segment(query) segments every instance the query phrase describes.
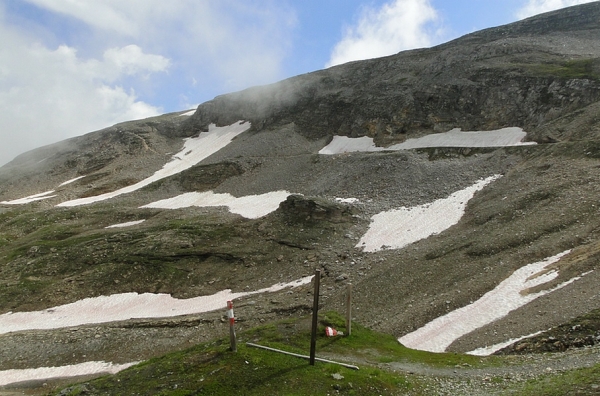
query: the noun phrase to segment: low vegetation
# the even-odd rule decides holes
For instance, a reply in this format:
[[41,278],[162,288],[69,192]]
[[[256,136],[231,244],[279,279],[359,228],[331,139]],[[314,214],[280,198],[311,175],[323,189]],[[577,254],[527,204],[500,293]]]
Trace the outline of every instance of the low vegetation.
[[[431,353],[404,348],[393,336],[373,331],[357,323],[353,323],[351,336],[325,337],[324,327],[328,325],[345,332],[345,320],[335,311],[320,314],[316,349],[317,357],[360,367],[355,370],[336,364],[317,361],[311,366],[308,360],[254,347],[245,343],[257,344],[302,355],[309,355],[311,316],[295,319],[285,319],[238,333],[237,353],[231,352],[228,338],[221,338],[143,362],[119,373],[52,391],[58,395],[201,395],[408,395],[485,394],[534,396],[575,394],[594,395],[600,387],[600,364],[587,368],[557,372],[547,369],[533,375],[530,371],[526,377],[518,377],[519,366],[527,373],[527,359],[516,360],[515,356],[498,356],[482,357],[452,353]],[[507,366],[513,372],[508,375]]]
[[250,342],[299,354],[308,355],[310,347],[310,317],[281,321],[252,329],[238,334],[238,352],[230,352],[228,339],[220,339],[147,361],[117,374],[67,388],[60,395],[100,394],[105,395],[148,395],[152,394],[169,395],[194,395],[199,394],[222,395],[281,395],[336,394],[359,395],[406,394],[427,395],[430,384],[415,376],[395,372],[391,367],[391,362],[418,363],[440,368],[494,365],[499,358],[483,358],[458,354],[436,354],[412,350],[404,347],[392,336],[375,332],[358,324],[353,323],[351,336],[325,337],[324,326],[332,326],[345,331],[344,318],[332,311],[320,316],[317,345],[317,356],[359,366],[359,370],[349,369],[340,365],[318,362],[312,367],[307,360],[249,346],[244,342]]
[[550,75],[558,77],[562,79],[581,79],[600,80],[600,61],[597,59],[578,59],[567,61],[561,64],[541,64],[530,67],[534,72],[545,75]]

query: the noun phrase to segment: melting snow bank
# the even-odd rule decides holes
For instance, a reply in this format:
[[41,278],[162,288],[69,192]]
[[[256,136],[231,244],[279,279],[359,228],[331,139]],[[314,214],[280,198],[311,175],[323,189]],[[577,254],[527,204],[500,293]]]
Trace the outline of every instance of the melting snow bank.
[[203,132],[196,138],[185,139],[184,147],[181,151],[173,156],[171,161],[164,165],[163,168],[157,171],[151,176],[137,183],[112,192],[90,197],[77,199],[61,203],[56,206],[69,207],[89,204],[112,198],[117,196],[135,191],[163,178],[174,175],[192,167],[198,163],[226,146],[238,135],[246,131],[251,127],[250,123],[238,122],[225,127],[217,127],[213,124],[209,125],[209,132]]
[[497,130],[487,131],[462,132],[461,129],[457,128],[444,133],[432,134],[416,139],[409,139],[403,143],[390,146],[386,148],[382,147],[378,147],[374,144],[373,139],[368,137],[352,138],[341,136],[334,136],[332,142],[318,152],[321,154],[330,155],[351,152],[371,152],[389,150],[393,151],[419,148],[436,147],[499,147],[536,144],[533,142],[521,142],[527,135],[521,128],[515,127],[510,127]]
[[457,223],[463,215],[468,202],[478,190],[502,176],[496,175],[481,180],[469,187],[454,193],[447,198],[437,200],[431,203],[409,208],[403,207],[398,209],[380,213],[372,217],[369,229],[355,247],[362,248],[367,252],[374,252],[385,248],[400,249],[412,243],[443,231]]
[[276,210],[281,202],[285,201],[291,193],[284,191],[277,191],[259,195],[253,195],[237,198],[228,193],[222,194],[216,194],[211,191],[206,192],[193,192],[187,193],[171,198],[159,201],[142,206],[141,208],[178,209],[194,206],[203,207],[213,207],[224,206],[228,207],[229,211],[247,218],[254,219],[264,216]]
[[224,290],[215,294],[187,299],[176,299],[167,294],[137,293],[126,293],[88,298],[72,303],[41,311],[9,313],[0,315],[0,334],[18,331],[38,329],[52,329],[89,324],[93,324],[141,318],[159,318],[202,313],[219,309],[226,307],[226,302],[238,298],[255,294],[278,291],[290,287],[294,288],[310,283],[313,275],[287,283],[280,283],[270,287],[250,292],[244,292],[232,293],[230,289]]
[[528,289],[550,282],[558,276],[558,272],[554,270],[547,271],[548,266],[557,262],[571,250],[567,250],[542,261],[527,265],[515,271],[510,277],[503,281],[493,290],[485,294],[477,301],[467,306],[460,308],[430,322],[421,328],[400,338],[399,342],[410,348],[434,352],[444,352],[449,345],[462,336],[505,316],[510,312],[542,296],[564,287],[581,278],[581,276],[562,283],[551,289],[540,291],[536,293],[527,293]]
[[97,362],[92,361],[78,364],[56,367],[44,367],[28,369],[15,369],[0,371],[0,386],[2,386],[27,381],[42,380],[56,378],[64,378],[88,375],[101,374],[115,374],[140,362],[135,362],[123,364],[114,364],[101,361]]
[[41,193],[18,199],[9,201],[1,201],[0,204],[15,205],[26,204],[32,202],[46,199],[51,198],[56,196],[54,195],[48,195],[54,193],[54,190],[53,190]]

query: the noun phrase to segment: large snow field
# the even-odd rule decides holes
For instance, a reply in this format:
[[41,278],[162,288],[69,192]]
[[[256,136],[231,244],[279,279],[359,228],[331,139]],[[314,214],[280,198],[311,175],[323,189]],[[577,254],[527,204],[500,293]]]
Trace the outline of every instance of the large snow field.
[[234,293],[227,289],[212,295],[204,296],[186,299],[176,299],[167,294],[137,293],[124,293],[83,299],[76,302],[47,309],[42,311],[7,313],[0,315],[0,334],[18,331],[38,329],[52,329],[90,324],[104,323],[139,318],[159,318],[202,313],[225,308],[227,301],[260,293],[275,292],[290,287],[294,288],[310,283],[312,279],[312,275],[287,283],[278,283],[268,288],[247,292],[238,292]]
[[[313,277],[312,275],[287,283],[279,283],[267,288],[254,291],[233,293],[227,289],[212,295],[180,300],[165,294],[139,293],[126,293],[88,298],[73,303],[55,307],[41,311],[9,313],[0,315],[0,334],[11,332],[29,330],[54,329],[90,324],[104,323],[139,318],[161,318],[200,313],[226,308],[228,301],[243,297],[266,292],[276,292],[286,288],[294,288],[310,283]],[[0,386],[24,381],[105,373],[115,373],[139,362],[120,365],[102,362],[86,362],[78,365],[0,371]]]
[[202,207],[215,207],[224,206],[228,208],[230,212],[241,215],[246,218],[255,219],[266,215],[276,210],[279,206],[291,193],[284,191],[276,191],[258,195],[253,195],[236,198],[230,194],[216,194],[211,191],[206,192],[193,192],[185,193],[175,197],[159,201],[142,206],[144,208],[180,209],[193,206]]
[[443,231],[457,223],[464,214],[467,203],[474,195],[479,190],[500,177],[498,174],[479,181],[471,186],[452,194],[447,198],[437,200],[431,203],[409,208],[403,207],[393,210],[379,213],[373,216],[368,230],[355,247],[362,248],[366,252],[375,252],[386,248],[391,249],[400,249],[412,243]]
[[226,146],[238,135],[244,132],[250,128],[252,124],[239,121],[229,126],[221,127],[216,127],[213,123],[209,127],[209,131],[200,133],[199,137],[185,139],[184,147],[181,151],[173,156],[171,161],[164,165],[163,168],[157,171],[151,176],[134,184],[115,191],[95,196],[77,199],[60,203],[56,206],[65,207],[69,207],[89,204],[101,201],[138,190],[158,180],[174,175],[192,167],[198,163]]
[[[557,262],[571,251],[567,250],[556,255],[520,268],[491,291],[485,294],[478,300],[471,304],[453,311],[435,319],[419,329],[399,338],[400,343],[410,348],[434,352],[444,352],[448,346],[460,337],[507,315],[512,311],[542,296],[564,287],[582,277],[575,277],[552,288],[534,293],[527,293],[528,289],[545,284],[557,278],[559,273],[555,270],[548,270],[549,266]],[[474,350],[474,354],[494,353],[493,348]],[[500,344],[495,347],[499,349],[506,345]]]
[[343,136],[334,136],[332,141],[325,147],[319,151],[319,154],[329,155],[338,154],[349,152],[371,152],[389,150],[393,151],[419,148],[438,147],[499,147],[536,144],[531,142],[521,142],[527,135],[521,128],[515,127],[510,127],[497,130],[487,131],[461,131],[459,127],[444,133],[430,134],[420,138],[410,139],[402,143],[385,148],[376,146],[370,137],[351,138]]

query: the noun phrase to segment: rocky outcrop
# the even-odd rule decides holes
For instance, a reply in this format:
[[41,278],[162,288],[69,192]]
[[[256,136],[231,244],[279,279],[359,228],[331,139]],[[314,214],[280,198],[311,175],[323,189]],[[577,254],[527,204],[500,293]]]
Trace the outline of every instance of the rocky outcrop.
[[549,330],[540,335],[528,338],[515,343],[495,353],[499,355],[510,354],[522,354],[552,352],[562,352],[569,349],[596,345],[600,344],[600,310],[595,310],[585,315]]
[[345,205],[336,204],[324,199],[314,198],[309,198],[294,194],[289,196],[285,201],[280,204],[280,210],[288,221],[294,223],[313,222],[326,221],[335,223],[346,222],[352,220],[352,208]]

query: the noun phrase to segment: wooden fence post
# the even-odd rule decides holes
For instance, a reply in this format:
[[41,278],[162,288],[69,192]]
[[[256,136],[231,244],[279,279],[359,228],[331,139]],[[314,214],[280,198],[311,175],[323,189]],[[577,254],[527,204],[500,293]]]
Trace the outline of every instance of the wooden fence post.
[[314,289],[313,312],[312,323],[311,340],[309,361],[310,365],[314,366],[315,362],[316,342],[317,333],[318,315],[319,294],[320,282],[321,271],[318,269],[316,269],[314,279]]

